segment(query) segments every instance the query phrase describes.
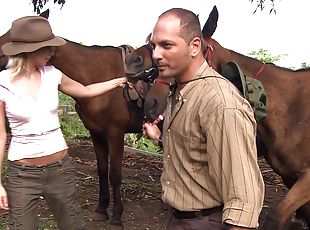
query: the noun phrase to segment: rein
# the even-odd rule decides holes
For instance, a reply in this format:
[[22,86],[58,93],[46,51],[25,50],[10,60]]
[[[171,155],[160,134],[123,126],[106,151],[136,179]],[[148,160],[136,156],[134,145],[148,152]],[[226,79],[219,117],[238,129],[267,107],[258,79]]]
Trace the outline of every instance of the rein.
[[161,83],[166,85],[170,87],[170,86],[173,84],[163,79],[159,78],[158,78],[154,80],[154,83]]

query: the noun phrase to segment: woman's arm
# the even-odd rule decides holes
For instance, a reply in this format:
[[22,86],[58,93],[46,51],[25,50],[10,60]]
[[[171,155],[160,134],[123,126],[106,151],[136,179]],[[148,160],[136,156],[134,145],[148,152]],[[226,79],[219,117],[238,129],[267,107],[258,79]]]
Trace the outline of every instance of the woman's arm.
[[59,90],[64,93],[72,97],[79,98],[87,98],[97,96],[107,92],[117,87],[124,87],[127,81],[127,78],[125,77],[116,78],[108,81],[93,84],[85,86],[78,82],[70,78],[63,74],[62,78],[61,83],[59,86]]
[[[5,149],[7,137],[6,131],[5,120],[5,115],[4,102],[0,101],[0,177],[2,174],[2,170],[4,157],[5,153]],[[0,179],[0,209],[4,209],[7,210],[8,208],[8,204],[7,195],[5,190],[2,184],[2,182]]]

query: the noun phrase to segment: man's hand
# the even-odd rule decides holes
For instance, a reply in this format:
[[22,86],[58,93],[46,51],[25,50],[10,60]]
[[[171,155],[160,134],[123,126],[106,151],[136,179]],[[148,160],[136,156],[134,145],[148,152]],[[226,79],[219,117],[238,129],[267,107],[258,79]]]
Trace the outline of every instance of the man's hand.
[[158,127],[157,126],[157,125],[150,123],[144,123],[143,126],[142,130],[145,137],[153,140],[156,142],[157,142],[159,138],[161,133]]

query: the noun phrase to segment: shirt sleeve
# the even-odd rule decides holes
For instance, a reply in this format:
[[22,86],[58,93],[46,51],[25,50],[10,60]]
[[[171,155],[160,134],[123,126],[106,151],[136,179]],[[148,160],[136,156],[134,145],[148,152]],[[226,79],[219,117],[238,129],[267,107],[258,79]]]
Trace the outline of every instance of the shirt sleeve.
[[[57,82],[58,85],[62,84],[61,83],[62,76],[62,72],[53,66],[44,66],[44,72],[49,78],[49,79],[54,81]],[[48,76],[51,75],[53,76]]]
[[258,227],[258,220],[260,212],[262,208],[264,196],[264,184],[257,161],[256,140],[256,123],[253,115],[250,111],[233,108],[227,108],[219,108],[212,115],[212,121],[209,125],[207,133],[208,147],[208,152],[211,156],[211,163],[218,167],[214,170],[218,181],[216,184],[217,188],[222,194],[224,206],[222,219],[224,223],[230,224],[243,227],[254,228]]
[[0,101],[4,102],[4,96],[6,92],[4,91],[7,89],[3,88],[4,87],[0,85]]

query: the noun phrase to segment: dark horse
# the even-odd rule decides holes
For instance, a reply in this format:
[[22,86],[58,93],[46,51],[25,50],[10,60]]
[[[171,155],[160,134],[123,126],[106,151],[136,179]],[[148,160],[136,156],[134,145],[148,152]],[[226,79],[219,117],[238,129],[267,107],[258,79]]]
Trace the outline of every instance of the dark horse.
[[[126,100],[124,95],[127,91],[118,88],[99,96],[89,99],[76,99],[76,110],[83,123],[90,133],[96,153],[99,181],[99,202],[94,217],[98,220],[104,220],[109,218],[107,210],[110,202],[109,181],[111,182],[113,197],[113,211],[111,223],[115,225],[122,225],[121,217],[124,209],[121,197],[122,161],[125,133],[137,133],[141,132],[142,125],[144,116],[143,109],[131,101]],[[73,79],[85,85],[97,82],[105,81],[128,74],[133,80],[135,77],[144,78],[149,76],[147,69],[152,69],[153,64],[149,45],[147,44],[135,50],[125,59],[122,49],[118,47],[104,46],[106,47],[96,46],[89,47],[67,40],[66,45],[56,48],[54,56],[50,59],[50,64],[54,66]],[[9,34],[7,33],[0,38],[0,46],[9,40]],[[1,61],[5,62],[6,60],[0,52]],[[130,62],[130,64],[124,64]]]
[[[217,26],[218,12],[215,6],[209,16],[209,17],[202,30],[204,42],[206,46],[206,53],[205,57],[210,65],[216,70],[221,73],[223,64],[231,60],[237,62],[243,72],[248,76],[256,78],[262,82],[268,97],[267,103],[268,115],[264,120],[258,123],[258,132],[261,140],[258,144],[259,155],[264,157],[276,173],[280,175],[289,190],[287,194],[275,209],[275,216],[270,217],[264,226],[268,229],[282,229],[289,216],[297,210],[297,216],[301,216],[307,223],[310,227],[310,156],[309,152],[310,148],[310,109],[309,105],[310,91],[310,70],[304,70],[294,71],[271,64],[266,64],[254,59],[224,48],[217,42],[211,38]],[[152,119],[163,113],[163,109],[166,105],[166,97],[169,90],[166,82],[159,82],[151,87],[145,102],[145,110],[146,116]]]

